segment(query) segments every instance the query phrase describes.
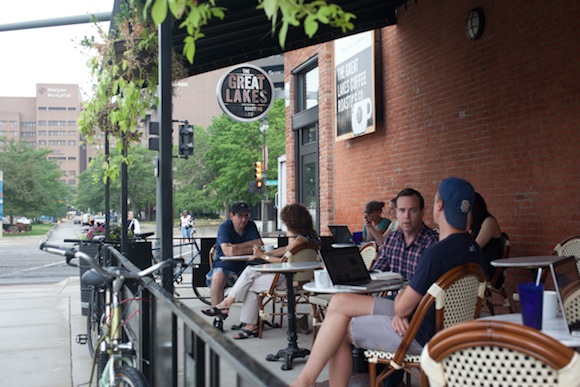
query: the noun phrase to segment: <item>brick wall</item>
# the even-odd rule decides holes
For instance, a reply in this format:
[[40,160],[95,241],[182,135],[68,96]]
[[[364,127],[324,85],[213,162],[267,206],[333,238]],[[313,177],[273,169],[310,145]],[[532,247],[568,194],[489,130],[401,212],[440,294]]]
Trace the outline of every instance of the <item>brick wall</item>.
[[[489,208],[512,239],[512,256],[548,255],[556,243],[568,236],[580,233],[580,169],[578,165],[580,146],[580,73],[579,68],[580,44],[576,35],[579,27],[577,1],[567,0],[561,2],[523,1],[508,2],[482,1],[448,2],[444,1],[410,2],[399,10],[399,24],[382,30],[382,69],[376,73],[382,84],[384,121],[378,123],[376,133],[345,141],[335,142],[332,103],[332,42],[287,53],[285,60],[286,81],[292,85],[291,70],[318,53],[321,79],[320,116],[320,170],[321,230],[324,235],[328,223],[347,223],[354,232],[362,227],[362,210],[368,200],[389,200],[403,187],[412,187],[421,191],[426,199],[426,223],[431,224],[432,200],[441,178],[453,175],[467,178],[485,198]],[[486,17],[486,31],[479,41],[469,41],[465,34],[465,22],[468,11],[475,6],[483,7]],[[287,129],[288,202],[294,201],[293,132]],[[292,105],[287,110],[287,128],[291,127]]]

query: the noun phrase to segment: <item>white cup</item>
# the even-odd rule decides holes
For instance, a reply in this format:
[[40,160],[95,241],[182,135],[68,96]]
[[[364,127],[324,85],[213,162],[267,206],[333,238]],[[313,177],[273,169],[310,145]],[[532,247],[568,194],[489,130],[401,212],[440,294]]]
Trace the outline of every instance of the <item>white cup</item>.
[[556,318],[559,307],[558,303],[558,299],[556,291],[545,290],[543,294],[543,301],[542,316],[543,320]]
[[268,252],[274,250],[275,246],[273,245],[264,245],[263,244],[262,249],[264,252]]
[[315,270],[314,272],[315,286],[318,288],[327,288],[332,286],[332,285],[329,274],[328,274],[327,270],[323,269],[319,270]]
[[351,115],[352,130],[354,135],[358,135],[364,133],[368,125],[368,120],[372,117],[373,109],[372,102],[371,98],[366,98],[353,104]]

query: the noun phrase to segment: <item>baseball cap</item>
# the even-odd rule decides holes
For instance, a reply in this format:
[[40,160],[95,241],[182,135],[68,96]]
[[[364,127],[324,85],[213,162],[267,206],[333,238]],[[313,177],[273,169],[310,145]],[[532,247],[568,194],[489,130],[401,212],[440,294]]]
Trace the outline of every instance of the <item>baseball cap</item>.
[[468,214],[472,207],[475,197],[473,186],[467,181],[463,179],[455,177],[451,177],[443,180],[438,189],[439,194],[444,204],[444,210],[445,218],[450,225],[459,229],[467,229],[467,220]]
[[377,211],[382,211],[383,206],[384,208],[384,203],[376,201],[371,201],[367,203],[365,208],[364,213],[371,213]]
[[249,207],[247,203],[243,202],[237,202],[233,204],[231,208],[231,212],[235,214],[241,215],[244,213],[249,213]]

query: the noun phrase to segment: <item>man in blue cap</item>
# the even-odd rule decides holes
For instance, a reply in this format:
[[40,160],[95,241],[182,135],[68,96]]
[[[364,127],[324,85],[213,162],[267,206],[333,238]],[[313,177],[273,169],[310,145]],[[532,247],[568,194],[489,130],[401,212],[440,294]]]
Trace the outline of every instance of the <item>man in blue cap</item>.
[[[312,386],[325,365],[329,364],[330,385],[348,385],[352,370],[351,346],[395,353],[409,325],[409,321],[420,301],[431,285],[446,272],[459,265],[470,262],[479,263],[483,268],[483,260],[481,250],[467,231],[467,218],[474,200],[474,190],[471,184],[465,180],[452,177],[443,180],[439,186],[433,205],[433,219],[440,229],[439,242],[426,249],[418,263],[416,270],[407,287],[400,291],[395,300],[355,294],[336,294],[331,301],[320,332],[317,337],[306,365],[296,381],[290,386]],[[408,351],[409,354],[420,354],[423,347],[435,333],[435,311],[431,310],[426,315]]]

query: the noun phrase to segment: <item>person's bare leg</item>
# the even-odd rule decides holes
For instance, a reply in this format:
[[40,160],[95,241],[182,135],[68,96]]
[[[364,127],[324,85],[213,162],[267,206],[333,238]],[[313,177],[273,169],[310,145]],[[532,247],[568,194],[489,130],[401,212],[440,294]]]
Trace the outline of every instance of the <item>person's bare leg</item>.
[[316,338],[310,355],[304,368],[298,377],[290,386],[296,387],[301,386],[312,386],[326,364],[330,361],[331,371],[330,379],[333,384],[347,386],[352,369],[352,363],[349,334],[348,330],[350,321],[352,317],[372,314],[373,302],[373,297],[353,294],[336,294],[332,299],[322,326]]
[[210,291],[210,296],[211,304],[214,306],[218,305],[224,298],[224,291],[226,284],[226,276],[224,272],[220,271],[215,271],[212,276]]
[[231,305],[235,302],[235,300],[232,296],[228,296],[216,305],[215,306],[219,309],[229,309]]

